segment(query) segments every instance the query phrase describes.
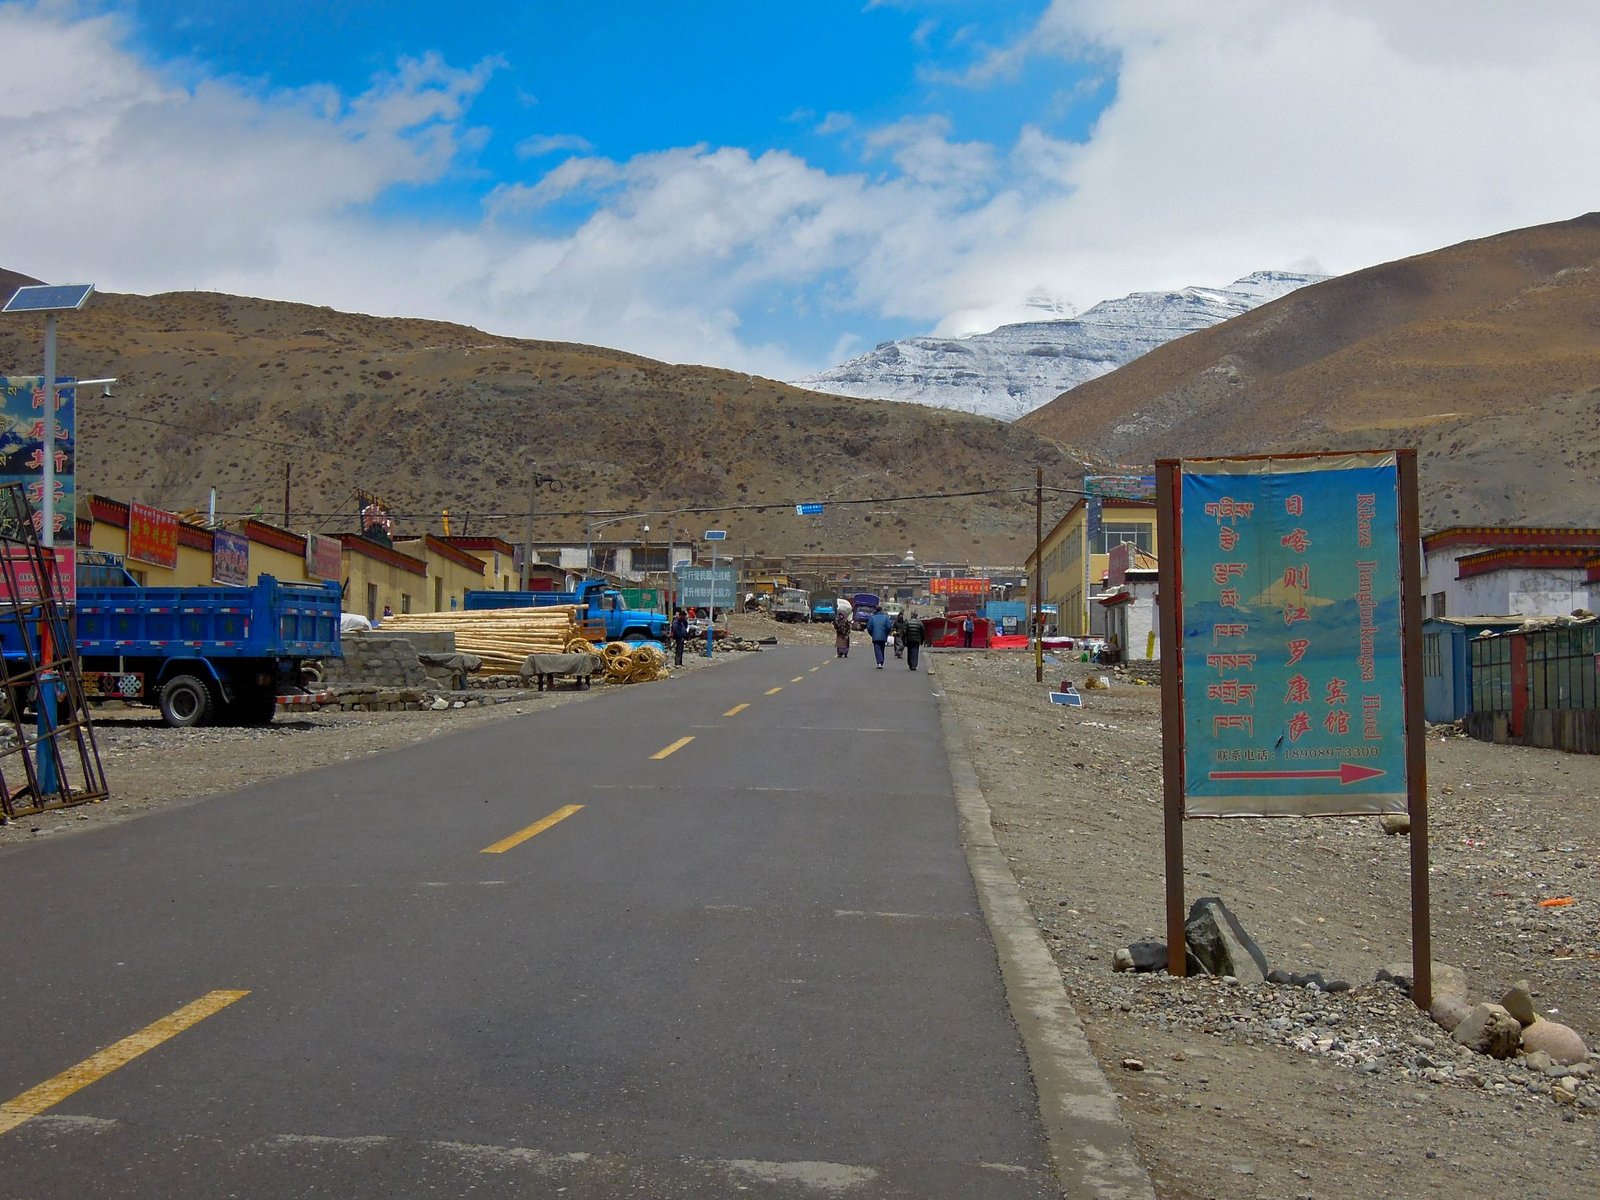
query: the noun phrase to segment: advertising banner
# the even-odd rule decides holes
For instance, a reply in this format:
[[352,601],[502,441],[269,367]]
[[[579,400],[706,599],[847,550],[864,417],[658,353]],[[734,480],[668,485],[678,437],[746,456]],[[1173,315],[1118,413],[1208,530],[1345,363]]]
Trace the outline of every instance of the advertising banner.
[[[0,377],[0,483],[22,483],[27,500],[35,509],[35,530],[42,535],[43,475],[46,402],[42,376]],[[75,539],[75,389],[70,378],[59,377],[56,392],[54,462],[54,542],[70,546]]]
[[339,581],[341,577],[342,544],[338,539],[316,534],[308,534],[306,542],[306,569],[309,577]]
[[929,585],[930,595],[987,596],[989,588],[987,578],[947,578],[935,577],[930,580]]
[[1150,501],[1154,499],[1156,488],[1156,477],[1152,475],[1123,476],[1084,476],[1084,491],[1090,496]]
[[1183,730],[1183,795],[1185,816],[1350,815],[1407,811],[1407,749],[1399,495],[1395,454],[1372,454],[1185,461],[1179,464],[1178,511]]
[[247,586],[249,582],[249,539],[242,534],[219,529],[213,532],[213,563],[212,582],[230,586]]
[[176,515],[136,502],[129,504],[129,521],[127,535],[127,558],[170,569],[177,565],[178,521]]

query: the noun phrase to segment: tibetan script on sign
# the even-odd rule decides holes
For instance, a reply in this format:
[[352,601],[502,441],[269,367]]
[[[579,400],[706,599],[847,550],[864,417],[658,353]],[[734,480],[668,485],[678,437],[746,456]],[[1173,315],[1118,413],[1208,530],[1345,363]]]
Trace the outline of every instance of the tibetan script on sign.
[[1180,465],[1179,506],[1185,815],[1194,816],[1336,815],[1406,811],[1407,793],[1398,480],[1394,454],[1185,461]]

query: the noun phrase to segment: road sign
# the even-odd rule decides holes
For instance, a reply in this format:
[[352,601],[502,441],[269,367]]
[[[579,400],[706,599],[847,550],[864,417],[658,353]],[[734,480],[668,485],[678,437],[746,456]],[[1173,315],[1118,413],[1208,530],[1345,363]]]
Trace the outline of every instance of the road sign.
[[818,515],[822,515],[824,511],[824,505],[821,503],[802,503],[795,506],[796,514],[801,516]]
[[684,606],[699,608],[714,607],[721,610],[734,608],[736,598],[735,566],[694,567],[678,563],[675,568],[679,583],[678,602]]
[[709,530],[704,533],[704,540],[709,541],[717,541],[726,540],[728,533],[724,530]]

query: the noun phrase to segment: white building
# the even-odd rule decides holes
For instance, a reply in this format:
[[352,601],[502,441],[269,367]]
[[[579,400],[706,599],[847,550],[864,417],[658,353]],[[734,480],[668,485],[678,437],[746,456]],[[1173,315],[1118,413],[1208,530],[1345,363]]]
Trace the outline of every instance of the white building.
[[1425,615],[1432,617],[1462,617],[1483,614],[1515,614],[1527,617],[1565,616],[1577,609],[1594,609],[1590,561],[1600,556],[1600,529],[1585,528],[1508,526],[1504,527],[1451,527],[1424,536],[1422,543]]

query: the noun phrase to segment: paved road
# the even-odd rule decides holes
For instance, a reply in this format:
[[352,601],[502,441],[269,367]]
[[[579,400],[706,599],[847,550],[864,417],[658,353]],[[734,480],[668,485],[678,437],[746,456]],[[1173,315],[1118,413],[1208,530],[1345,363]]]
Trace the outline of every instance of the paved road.
[[841,662],[826,648],[777,648],[657,685],[630,688],[106,828],[0,853],[8,917],[0,992],[0,1154],[0,1197],[202,1197],[509,1196],[988,1197],[1057,1196],[1029,1075],[960,847],[931,678],[859,649]]

